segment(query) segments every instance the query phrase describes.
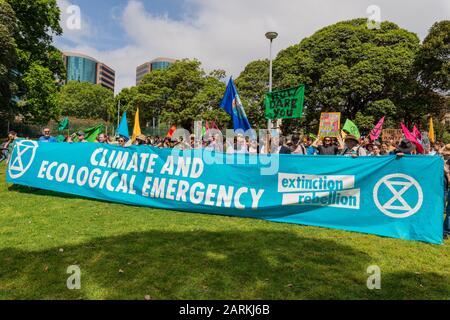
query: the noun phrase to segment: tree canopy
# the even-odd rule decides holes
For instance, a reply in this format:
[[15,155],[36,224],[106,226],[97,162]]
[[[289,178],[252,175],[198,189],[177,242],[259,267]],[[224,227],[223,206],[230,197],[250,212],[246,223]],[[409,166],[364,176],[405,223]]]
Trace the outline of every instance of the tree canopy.
[[175,124],[190,130],[195,120],[213,120],[220,126],[225,127],[229,125],[230,117],[218,106],[225,90],[225,84],[221,81],[225,75],[224,70],[215,70],[207,75],[198,60],[185,60],[174,62],[167,70],[155,70],[144,77],[138,86],[123,90],[115,100],[121,102],[123,109],[135,111],[139,107],[141,120],[150,122],[154,117],[167,124]]
[[107,121],[110,113],[114,113],[114,95],[112,91],[98,84],[85,83],[76,81],[70,81],[62,87],[58,95],[57,104],[63,116],[73,116],[82,119],[102,119]]
[[[62,30],[59,24],[60,11],[55,0],[26,1],[22,0],[0,0],[0,35],[2,47],[2,53],[0,53],[0,77],[1,99],[0,113],[10,118],[15,115],[20,114],[28,121],[36,123],[45,123],[58,116],[59,112],[56,103],[56,95],[59,81],[65,78],[65,69],[60,51],[54,47],[52,43],[54,35],[60,35]],[[41,82],[31,80],[30,76],[37,76]]]
[[[343,117],[354,120],[363,129],[369,129],[380,118],[386,114],[386,126],[397,126],[400,120],[409,124],[426,122],[426,116],[432,114],[441,116],[445,103],[444,97],[432,91],[419,80],[418,56],[423,51],[432,34],[436,34],[438,44],[434,46],[435,50],[428,54],[436,66],[437,74],[433,73],[438,79],[449,78],[442,77],[445,59],[441,59],[441,52],[445,50],[445,34],[449,36],[448,32],[442,31],[446,23],[434,25],[422,47],[416,34],[403,29],[391,22],[383,22],[379,29],[367,29],[367,19],[356,19],[337,23],[323,28],[296,44],[281,51],[274,61],[274,90],[291,87],[301,84],[306,84],[304,117],[300,120],[292,119],[283,121],[285,132],[301,128],[311,131],[316,131],[321,112],[341,112]],[[242,96],[248,102],[247,111],[249,118],[260,119],[255,121],[259,126],[264,125],[262,116],[264,91],[267,91],[268,63],[263,61],[254,61],[249,63],[236,82]]]

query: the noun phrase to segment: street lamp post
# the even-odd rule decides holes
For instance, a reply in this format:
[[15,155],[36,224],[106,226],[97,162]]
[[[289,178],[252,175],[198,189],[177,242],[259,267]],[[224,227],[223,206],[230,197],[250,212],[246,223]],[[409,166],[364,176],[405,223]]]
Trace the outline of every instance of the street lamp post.
[[[272,32],[268,32],[265,34],[266,38],[270,40],[269,62],[270,65],[269,70],[269,92],[272,92],[272,72],[273,74],[272,67],[273,66],[272,59],[272,44],[273,40],[277,38],[278,34],[279,33],[275,32],[271,31]],[[272,128],[272,122],[269,118],[268,120],[268,130],[271,130]]]

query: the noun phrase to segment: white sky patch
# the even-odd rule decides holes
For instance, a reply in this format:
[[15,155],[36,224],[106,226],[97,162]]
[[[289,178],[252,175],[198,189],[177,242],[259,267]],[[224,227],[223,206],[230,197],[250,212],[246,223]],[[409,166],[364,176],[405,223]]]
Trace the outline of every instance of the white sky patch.
[[63,38],[70,41],[78,44],[82,42],[96,34],[96,29],[95,27],[86,15],[83,14],[83,10],[80,7],[80,19],[81,23],[79,29],[73,27],[70,22],[71,16],[74,14],[70,7],[74,4],[68,0],[57,0],[57,3],[61,11],[60,24],[63,30]]
[[[124,47],[107,51],[101,51],[86,44],[85,37],[94,32],[89,21],[86,30],[82,30],[80,35],[73,35],[73,30],[65,31],[63,38],[67,37],[77,45],[73,47],[61,46],[63,50],[81,51],[107,64],[116,71],[116,94],[123,88],[135,85],[135,70],[137,66],[156,57],[163,56],[174,58],[198,58],[206,70],[223,69],[236,78],[248,62],[268,57],[268,41],[263,34],[271,29],[277,31],[279,36],[274,43],[274,55],[280,50],[297,43],[321,28],[339,21],[368,16],[366,10],[369,5],[376,5],[380,7],[382,21],[389,20],[410,31],[417,33],[422,40],[433,23],[450,17],[450,5],[448,0],[411,1],[367,0],[358,1],[354,0],[318,0],[314,1],[270,0],[185,0],[196,8],[194,15],[187,15],[183,21],[172,20],[167,16],[155,15],[145,9],[142,1],[130,0],[121,14],[115,10],[111,13],[122,26],[128,40]],[[67,4],[69,0],[58,0],[59,5]]]

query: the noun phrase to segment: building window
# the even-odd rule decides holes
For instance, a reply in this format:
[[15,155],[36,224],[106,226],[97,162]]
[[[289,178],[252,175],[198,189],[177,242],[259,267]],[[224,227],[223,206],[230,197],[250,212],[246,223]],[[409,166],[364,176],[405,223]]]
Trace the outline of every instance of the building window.
[[71,81],[89,82],[94,84],[96,83],[97,63],[94,61],[81,57],[71,56],[67,56],[67,81]]

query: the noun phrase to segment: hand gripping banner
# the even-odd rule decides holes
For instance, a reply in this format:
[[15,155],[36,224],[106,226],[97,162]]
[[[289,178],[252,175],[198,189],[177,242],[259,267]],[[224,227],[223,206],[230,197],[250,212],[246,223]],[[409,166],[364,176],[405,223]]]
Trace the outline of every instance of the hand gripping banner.
[[437,156],[406,156],[399,158],[394,156],[366,157],[274,155],[217,154],[201,150],[177,150],[135,146],[127,148],[95,143],[41,143],[23,140],[16,143],[7,170],[7,181],[11,183],[114,202],[174,210],[255,218],[273,221],[341,229],[410,240],[418,240],[438,244],[442,243],[443,231],[443,182],[443,159]]

